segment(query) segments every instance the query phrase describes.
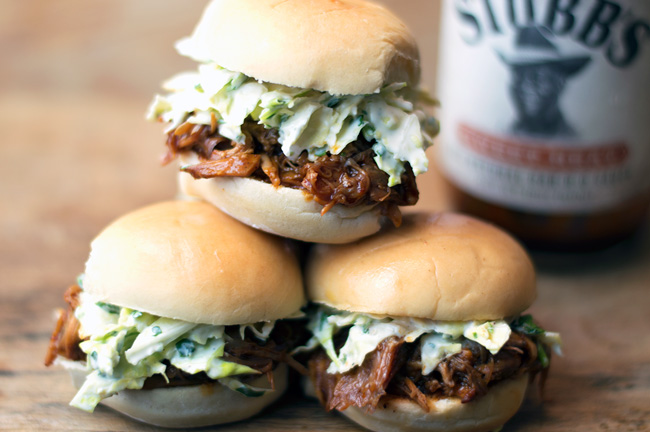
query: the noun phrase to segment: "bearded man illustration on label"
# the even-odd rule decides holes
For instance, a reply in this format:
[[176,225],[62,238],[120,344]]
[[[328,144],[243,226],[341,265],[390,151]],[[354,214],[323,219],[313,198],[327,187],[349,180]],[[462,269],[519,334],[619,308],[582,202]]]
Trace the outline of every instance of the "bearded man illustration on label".
[[511,127],[512,132],[518,135],[531,136],[543,138],[576,136],[576,131],[567,121],[560,106],[560,100],[569,79],[581,73],[591,60],[588,55],[563,55],[554,44],[543,33],[546,29],[535,27],[526,27],[518,30],[513,49],[509,52],[498,52],[499,57],[511,70],[510,96],[517,113],[517,118]]

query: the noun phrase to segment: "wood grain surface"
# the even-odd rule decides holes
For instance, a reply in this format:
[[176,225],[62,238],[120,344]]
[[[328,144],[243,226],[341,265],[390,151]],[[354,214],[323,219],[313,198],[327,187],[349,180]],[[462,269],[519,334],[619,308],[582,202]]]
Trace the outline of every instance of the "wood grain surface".
[[[82,270],[91,238],[114,217],[142,205],[175,196],[175,169],[158,165],[164,142],[160,125],[147,123],[143,118],[146,107],[162,80],[194,65],[173,53],[172,42],[190,31],[205,1],[103,0],[1,0],[0,5],[0,131],[0,357],[0,430],[114,431],[153,430],[101,406],[92,416],[67,406],[74,392],[65,371],[43,367],[43,359],[53,322],[53,309],[63,305],[62,292]],[[565,357],[555,358],[542,403],[533,396],[503,431],[650,431],[650,235],[646,232],[610,250],[581,255],[534,255],[539,274],[539,298],[532,311],[547,328],[561,332],[565,343]],[[295,386],[287,397],[251,421],[209,430],[294,430],[339,431],[358,429],[339,415],[325,413],[315,401],[304,398]],[[424,209],[442,209],[447,207],[443,186],[434,170],[421,180]],[[400,15],[416,26],[428,25],[430,18],[422,13],[424,2],[400,1]],[[423,41],[426,53],[433,49],[432,39]]]

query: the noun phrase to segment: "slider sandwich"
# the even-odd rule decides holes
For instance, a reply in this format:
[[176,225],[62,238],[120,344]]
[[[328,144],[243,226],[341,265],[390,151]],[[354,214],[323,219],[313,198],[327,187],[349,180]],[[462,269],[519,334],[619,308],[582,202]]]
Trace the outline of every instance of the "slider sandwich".
[[198,71],[177,75],[163,85],[168,94],[154,98],[148,117],[166,124],[168,154],[163,161],[180,160],[180,188],[185,194],[203,198],[242,222],[271,233],[308,242],[345,243],[379,231],[382,215],[399,225],[402,217],[398,206],[413,205],[419,200],[415,176],[428,170],[425,152],[439,128],[436,120],[425,113],[424,106],[435,103],[419,90],[420,62],[415,40],[404,24],[383,7],[363,0],[288,0],[212,0],[191,37],[178,41],[177,51],[199,62]]
[[544,331],[527,315],[521,315],[536,298],[534,269],[528,256],[518,243],[497,228],[469,217],[456,214],[406,215],[402,228],[388,230],[349,245],[318,245],[309,258],[306,279],[308,298],[317,305],[308,326],[314,336],[302,350],[313,350],[308,363],[310,378],[309,390],[318,397],[327,410],[337,410],[370,430],[476,432],[497,430],[518,410],[529,382],[539,373],[544,378],[548,370],[552,348],[559,349],[559,334]]
[[155,204],[130,213],[116,220],[94,239],[83,277],[64,294],[69,310],[61,311],[47,354],[46,365],[61,364],[71,373],[78,390],[70,404],[91,413],[100,402],[140,421],[167,427],[194,427],[235,421],[252,416],[277,399],[287,387],[287,365],[302,368],[286,353],[294,347],[294,322],[281,320],[297,315],[304,301],[300,271],[296,259],[282,240],[243,225],[207,203],[177,201]]

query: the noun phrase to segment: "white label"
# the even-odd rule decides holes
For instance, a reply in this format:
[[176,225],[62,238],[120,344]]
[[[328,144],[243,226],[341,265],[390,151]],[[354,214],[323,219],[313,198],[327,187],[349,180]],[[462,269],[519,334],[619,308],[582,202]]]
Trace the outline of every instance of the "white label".
[[441,119],[440,160],[446,175],[464,191],[491,202],[537,213],[586,212],[610,208],[650,190],[650,1],[640,0],[446,0],[444,6],[438,93],[442,104]]

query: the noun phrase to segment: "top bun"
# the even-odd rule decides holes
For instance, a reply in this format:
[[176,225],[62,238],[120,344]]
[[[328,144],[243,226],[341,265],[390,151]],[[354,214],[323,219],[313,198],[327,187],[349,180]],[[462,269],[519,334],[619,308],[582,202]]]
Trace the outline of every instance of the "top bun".
[[139,310],[160,316],[193,322],[220,325],[243,324],[284,318],[298,311],[305,301],[298,261],[281,239],[253,229],[231,218],[209,204],[198,202],[175,201],[159,203],[134,211],[114,221],[93,240],[89,259],[86,264],[84,290],[101,301]]
[[493,320],[517,315],[530,306],[536,297],[534,268],[527,254],[513,238],[494,226],[464,215],[450,213],[407,215],[399,229],[389,228],[378,234],[349,245],[320,245],[315,247],[308,262],[307,281],[308,296],[311,300],[342,310],[394,316],[401,316],[450,321]]
[[404,23],[383,7],[363,0],[213,0],[206,9],[192,36],[180,41],[177,46],[180,53],[202,62],[214,62],[225,68],[242,73],[262,81],[294,87],[315,89],[335,94],[368,94],[378,92],[386,83],[405,82],[416,87],[420,76],[419,54],[414,38]]

